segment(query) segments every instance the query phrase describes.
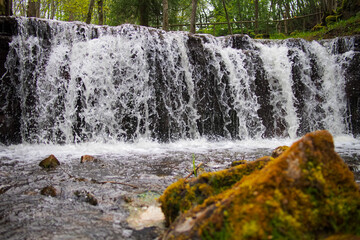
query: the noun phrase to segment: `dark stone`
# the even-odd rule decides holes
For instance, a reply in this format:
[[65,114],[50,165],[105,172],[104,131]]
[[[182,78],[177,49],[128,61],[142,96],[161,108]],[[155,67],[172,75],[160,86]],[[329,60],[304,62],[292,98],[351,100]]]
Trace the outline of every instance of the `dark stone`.
[[57,196],[57,192],[55,188],[52,186],[46,186],[48,187],[44,187],[41,191],[40,193],[42,194],[40,195],[55,197]]
[[91,205],[95,206],[98,205],[98,201],[95,197],[95,196],[88,192],[89,191],[83,190],[77,191],[75,191],[74,194],[77,198],[80,201],[88,203]]
[[359,69],[360,63],[360,35],[354,37],[354,55],[351,60],[348,66],[346,66],[346,70],[345,74],[346,78],[346,85],[345,90],[347,99],[348,107],[348,114],[350,117],[349,121],[352,134],[356,137],[360,135],[360,73]]
[[132,237],[133,237],[138,240],[149,240],[158,239],[158,237],[160,233],[159,229],[156,227],[148,227],[140,230],[133,230]]

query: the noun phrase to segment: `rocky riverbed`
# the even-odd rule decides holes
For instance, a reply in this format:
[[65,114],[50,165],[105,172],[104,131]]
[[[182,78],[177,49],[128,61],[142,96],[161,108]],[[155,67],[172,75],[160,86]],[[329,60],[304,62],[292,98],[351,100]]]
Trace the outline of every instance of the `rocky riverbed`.
[[[164,229],[164,219],[160,211],[157,199],[170,184],[188,175],[193,169],[192,157],[194,153],[196,164],[203,163],[204,171],[210,172],[228,168],[233,161],[242,159],[253,160],[265,155],[269,155],[276,146],[292,143],[290,141],[280,142],[276,141],[270,142],[259,143],[257,148],[248,147],[256,143],[219,143],[212,145],[208,143],[191,143],[185,146],[158,145],[144,146],[135,149],[134,145],[118,146],[113,146],[97,144],[84,146],[17,145],[13,146],[0,146],[0,235],[2,239],[156,239]],[[357,180],[360,180],[359,171],[359,146],[356,142],[351,144],[337,144],[337,151],[342,155],[343,159],[351,164]],[[40,161],[49,156],[52,153],[60,162],[60,166],[50,169],[44,169],[39,166]],[[81,163],[81,156],[88,154],[93,156],[98,160]],[[54,189],[47,191],[43,189],[50,186]]]

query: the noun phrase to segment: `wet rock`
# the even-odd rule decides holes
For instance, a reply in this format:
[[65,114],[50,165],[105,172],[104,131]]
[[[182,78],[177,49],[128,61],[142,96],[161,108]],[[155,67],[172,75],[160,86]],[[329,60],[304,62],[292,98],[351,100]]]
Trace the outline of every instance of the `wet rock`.
[[80,161],[81,163],[90,162],[97,162],[98,160],[94,157],[90,155],[85,155],[81,156],[81,161]]
[[288,149],[290,148],[287,146],[280,146],[275,149],[273,151],[271,155],[271,157],[276,158],[279,156]]
[[136,214],[133,213],[127,220],[127,221],[132,228],[138,230],[148,227],[157,226],[163,226],[164,220],[164,216],[159,206],[152,205],[150,206],[144,207],[138,210]]
[[[162,203],[163,211],[170,223],[174,222],[164,235],[163,239],[304,239],[322,239],[335,234],[360,234],[360,192],[351,171],[335,151],[332,137],[328,131],[317,131],[306,135],[300,140],[296,142],[283,154],[269,163],[263,168],[245,176],[228,188],[216,194],[212,194],[205,200],[198,202],[197,197],[202,197],[200,185],[195,192],[194,187],[197,183],[186,183],[181,180],[167,188],[162,197]],[[183,199],[187,200],[189,210],[185,212],[181,203]],[[176,220],[174,219],[179,211],[183,212]],[[248,164],[229,169],[243,168]],[[207,182],[213,181],[211,178],[207,178]],[[201,177],[193,181],[199,181]]]
[[160,233],[158,228],[154,227],[148,227],[140,230],[133,230],[132,235],[135,239],[147,240],[151,240],[158,239],[159,233]]
[[147,191],[137,195],[136,197],[132,198],[130,202],[127,202],[127,207],[129,211],[129,217],[126,219],[130,227],[136,230],[152,227],[163,228],[165,219],[157,200],[161,194],[156,192],[151,191]]
[[49,169],[57,167],[57,166],[61,164],[60,163],[57,158],[53,155],[50,155],[50,156],[46,158],[39,163],[39,166],[43,168]]
[[77,197],[79,201],[86,202],[90,204],[95,206],[98,205],[98,200],[95,198],[96,197],[87,191],[85,190],[77,190],[79,191],[75,191],[74,194]]
[[0,194],[2,194],[9,190],[12,186],[10,185],[0,185]]
[[227,169],[217,172],[213,172],[205,173],[196,178],[189,180],[181,179],[168,187],[165,191],[163,195],[158,199],[161,204],[161,208],[165,215],[166,225],[168,226],[182,213],[188,210],[192,207],[203,203],[205,199],[206,199],[230,188],[245,176],[258,171],[264,167],[273,158],[269,157],[264,157],[255,161],[249,162]]
[[55,197],[57,196],[57,192],[55,188],[52,186],[47,186],[43,188],[40,193],[42,194],[40,195]]

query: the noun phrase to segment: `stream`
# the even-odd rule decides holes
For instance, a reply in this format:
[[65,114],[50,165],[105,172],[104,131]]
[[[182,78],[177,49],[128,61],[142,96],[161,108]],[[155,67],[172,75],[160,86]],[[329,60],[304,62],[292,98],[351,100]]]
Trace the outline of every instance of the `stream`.
[[[285,139],[229,141],[212,142],[202,139],[188,141],[185,140],[167,144],[139,140],[134,143],[88,143],[61,145],[29,144],[12,145],[8,146],[0,145],[0,239],[157,239],[163,229],[163,217],[156,199],[161,195],[168,185],[180,178],[187,176],[193,169],[192,159],[194,155],[196,165],[203,162],[205,171],[215,171],[229,167],[232,161],[241,159],[254,160],[265,155],[270,155],[273,149],[281,145],[290,145],[295,140]],[[335,138],[336,151],[351,165],[358,182],[360,181],[360,140],[345,136]],[[60,162],[60,166],[52,170],[45,170],[39,167],[39,162],[53,153]],[[41,195],[41,190],[47,186],[53,186],[56,190],[56,197]],[[87,154],[98,158],[97,162],[80,163],[81,156]],[[97,200],[97,206],[89,201],[89,195]],[[109,182],[103,184],[98,182]]]

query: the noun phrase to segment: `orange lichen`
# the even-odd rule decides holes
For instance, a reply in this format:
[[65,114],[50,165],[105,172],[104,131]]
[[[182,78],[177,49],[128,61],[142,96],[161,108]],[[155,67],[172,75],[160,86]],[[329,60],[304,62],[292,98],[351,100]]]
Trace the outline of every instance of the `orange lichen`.
[[[220,235],[225,239],[321,239],[334,234],[345,234],[360,235],[360,193],[353,176],[344,162],[335,152],[332,137],[327,131],[318,131],[306,135],[300,140],[296,142],[285,152],[260,170],[254,171],[250,174],[244,175],[231,187],[207,198],[202,203],[192,204],[192,208],[182,214],[170,227],[163,239],[195,239],[199,238],[218,239]],[[184,224],[187,219],[191,219],[191,224],[183,231],[177,231],[177,226]],[[189,186],[188,190],[192,189],[190,183],[183,183]]]
[[230,188],[243,177],[261,169],[273,158],[269,157],[264,157],[255,161],[250,161],[246,164],[237,165],[237,166],[217,172],[204,173],[198,177],[187,181],[182,179],[170,185],[159,199],[162,210],[165,215],[167,225],[171,224],[179,214],[184,212],[196,205],[203,203],[204,200],[225,190]]

